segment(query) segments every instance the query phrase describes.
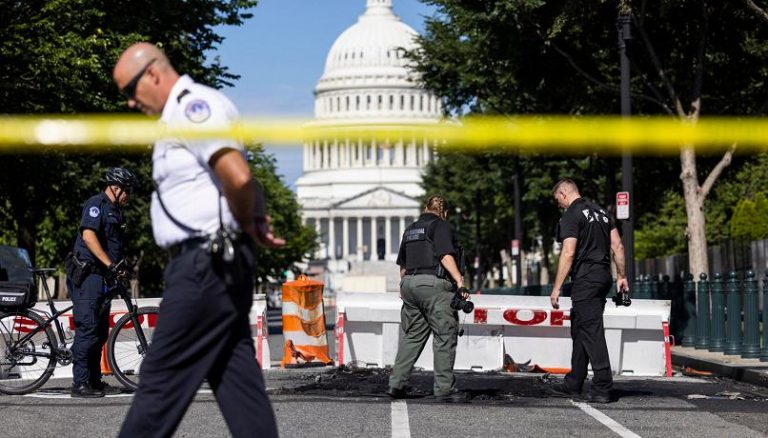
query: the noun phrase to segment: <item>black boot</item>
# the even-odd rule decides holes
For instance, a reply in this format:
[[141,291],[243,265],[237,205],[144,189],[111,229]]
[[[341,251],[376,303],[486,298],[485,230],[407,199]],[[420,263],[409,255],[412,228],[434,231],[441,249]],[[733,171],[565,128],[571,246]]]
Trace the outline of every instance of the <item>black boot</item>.
[[104,397],[105,393],[101,390],[95,389],[88,384],[86,382],[85,384],[73,385],[71,389],[71,397],[76,398],[97,398]]

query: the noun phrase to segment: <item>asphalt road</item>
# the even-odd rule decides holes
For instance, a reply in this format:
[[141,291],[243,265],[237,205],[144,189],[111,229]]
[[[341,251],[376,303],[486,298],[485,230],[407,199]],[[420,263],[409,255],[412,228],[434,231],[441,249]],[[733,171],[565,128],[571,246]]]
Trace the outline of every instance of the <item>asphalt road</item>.
[[[546,382],[534,375],[478,374],[464,373],[458,375],[458,385],[473,395],[472,403],[459,405],[442,404],[430,397],[431,377],[428,373],[417,373],[412,380],[416,398],[394,402],[383,396],[387,375],[387,370],[340,371],[328,368],[309,370],[273,370],[266,372],[267,383],[282,437],[440,437],[451,436],[484,437],[538,436],[633,437],[758,437],[768,435],[768,390],[726,380],[678,377],[670,378],[617,378],[616,387],[622,397],[618,402],[607,405],[591,405],[579,401],[546,397]],[[115,437],[133,397],[127,393],[94,400],[71,399],[68,395],[68,381],[50,381],[41,391],[29,396],[0,396],[0,411],[3,417],[0,437]],[[177,433],[181,437],[224,437],[229,435],[213,395],[203,388],[192,404]],[[258,436],[258,420],[254,419],[254,436]]]
[[[608,405],[591,405],[582,401],[547,397],[546,387],[553,382],[537,375],[458,373],[457,386],[473,395],[471,403],[459,405],[438,403],[431,395],[432,378],[430,373],[415,373],[411,380],[413,397],[403,401],[392,401],[383,395],[388,377],[388,370],[351,369],[337,370],[329,367],[293,370],[272,369],[264,374],[282,437],[514,437],[521,436],[564,437],[568,436],[601,437],[768,437],[768,389],[722,379],[677,377],[669,378],[618,377],[615,384],[620,400]],[[132,400],[130,392],[93,400],[71,399],[68,394],[69,380],[51,380],[37,393],[26,396],[0,396],[0,437],[108,437],[116,435]],[[176,433],[180,437],[224,437],[230,436],[212,393],[203,386]],[[271,355],[273,362],[282,357],[279,312],[271,311],[269,316]],[[258,436],[258,420],[253,418],[254,436]]]

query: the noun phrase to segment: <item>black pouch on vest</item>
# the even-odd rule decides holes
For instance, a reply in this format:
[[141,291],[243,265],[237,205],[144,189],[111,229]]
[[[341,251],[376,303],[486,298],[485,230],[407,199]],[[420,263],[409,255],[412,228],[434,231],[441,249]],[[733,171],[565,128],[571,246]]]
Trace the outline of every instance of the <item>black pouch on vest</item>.
[[93,266],[91,263],[81,261],[71,252],[67,254],[65,261],[65,270],[68,277],[76,287],[80,287],[88,275],[91,274]]

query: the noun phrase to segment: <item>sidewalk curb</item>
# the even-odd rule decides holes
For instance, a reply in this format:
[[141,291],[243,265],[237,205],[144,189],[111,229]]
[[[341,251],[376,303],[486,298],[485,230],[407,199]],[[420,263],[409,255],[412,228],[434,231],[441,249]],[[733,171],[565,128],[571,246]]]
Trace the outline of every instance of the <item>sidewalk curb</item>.
[[768,366],[735,365],[719,361],[699,358],[689,355],[683,352],[672,350],[672,360],[673,364],[683,367],[687,366],[699,370],[711,372],[721,377],[725,377],[742,382],[764,387],[768,387]]

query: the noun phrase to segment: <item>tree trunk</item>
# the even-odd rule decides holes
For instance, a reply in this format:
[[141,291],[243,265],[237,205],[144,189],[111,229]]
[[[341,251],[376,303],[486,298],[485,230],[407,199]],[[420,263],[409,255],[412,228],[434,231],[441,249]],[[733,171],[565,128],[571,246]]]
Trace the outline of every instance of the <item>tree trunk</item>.
[[689,271],[696,278],[702,273],[709,274],[706,235],[706,222],[703,210],[704,197],[701,196],[696,169],[696,156],[693,146],[689,145],[682,148],[681,153],[681,166],[682,172],[680,177],[682,181],[687,217],[687,232],[689,263]]

